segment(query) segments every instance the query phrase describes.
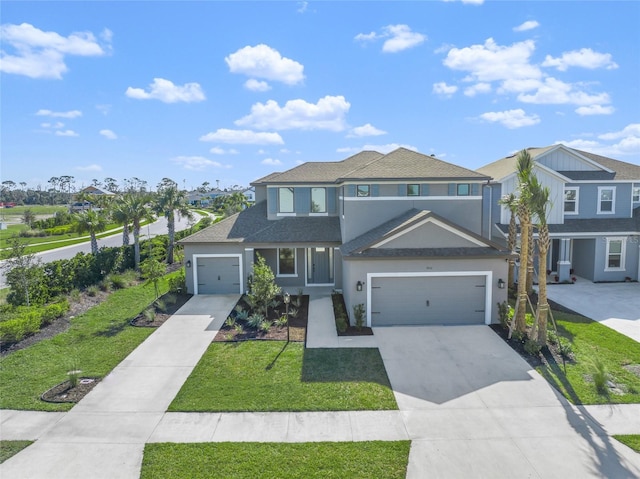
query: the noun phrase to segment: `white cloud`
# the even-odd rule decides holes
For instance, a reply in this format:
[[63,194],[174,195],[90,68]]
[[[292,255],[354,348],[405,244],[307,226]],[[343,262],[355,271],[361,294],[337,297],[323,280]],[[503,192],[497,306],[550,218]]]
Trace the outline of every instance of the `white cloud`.
[[540,26],[540,25],[537,21],[533,20],[529,20],[516,27],[513,28],[513,31],[519,32],[528,31],[536,28]]
[[63,118],[71,119],[76,118],[82,116],[82,112],[78,110],[73,110],[65,112],[56,112],[46,109],[41,109],[36,112],[36,116],[45,116]]
[[94,164],[90,164],[92,165],[83,166],[79,166],[75,168],[76,170],[88,172],[99,172],[103,170],[103,169],[100,165]]
[[291,59],[284,57],[276,50],[264,44],[260,44],[255,46],[247,46],[226,57],[225,61],[229,67],[231,73],[238,73],[257,78],[263,78],[269,80],[282,82],[286,84],[293,85],[302,82],[305,78],[303,73],[304,69],[303,65]]
[[[462,4],[478,5],[482,5],[484,2],[484,0],[460,0]],[[459,0],[444,0],[445,3],[455,2]]]
[[56,130],[55,133],[56,136],[67,137],[75,137],[79,136],[79,134],[72,130]]
[[405,50],[420,45],[427,39],[426,35],[415,32],[413,32],[409,26],[400,24],[401,25],[390,25],[384,28],[385,33],[392,37],[385,41],[382,48],[383,52],[389,52],[393,53]]
[[198,83],[187,83],[182,86],[179,86],[168,80],[160,78],[154,78],[154,82],[149,85],[149,91],[139,88],[128,87],[125,93],[130,98],[145,100],[148,99],[156,99],[165,103],[188,102],[197,102],[205,100],[205,95]]
[[515,43],[510,46],[498,46],[493,39],[489,37],[482,46],[478,44],[462,48],[452,48],[443,61],[444,65],[454,70],[469,72],[470,76],[469,81],[486,82],[519,79],[534,79],[541,78],[542,74],[538,68],[530,63],[530,58],[535,49],[535,43],[531,40]]
[[100,105],[96,105],[96,109],[97,109],[104,115],[110,114],[109,113],[111,109],[111,105],[109,104],[98,104]]
[[548,76],[543,83],[539,83],[535,92],[531,94],[520,93],[517,99],[525,103],[546,104],[573,104],[581,106],[597,105],[601,105],[610,103],[610,98],[607,93],[591,94],[576,89],[576,85],[564,82]]
[[208,151],[213,154],[219,155],[232,154],[238,154],[238,151],[234,149],[225,150],[225,149],[218,147],[213,147]]
[[56,129],[60,129],[64,127],[64,123],[60,122],[53,123],[45,122],[46,123],[41,123],[41,127],[44,128]]
[[282,138],[277,132],[256,132],[249,130],[218,129],[216,132],[209,133],[200,137],[200,141],[205,141],[218,142],[230,144],[285,144]]
[[355,40],[363,43],[370,42],[380,39],[385,39],[382,48],[382,52],[394,53],[418,46],[427,40],[427,35],[412,31],[408,25],[404,24],[397,24],[395,25],[389,25],[382,28],[382,33],[371,32],[366,34],[362,33],[355,36]]
[[386,134],[387,132],[379,129],[368,123],[358,127],[353,128],[347,136],[349,138],[363,137],[370,136],[378,136]]
[[473,97],[477,94],[485,94],[491,92],[491,84],[487,83],[481,82],[466,88],[464,91],[464,95],[469,97]]
[[579,115],[583,116],[596,115],[609,115],[615,112],[615,108],[611,105],[605,106],[594,104],[596,105],[583,106],[576,109],[575,112]]
[[566,52],[563,52],[562,56],[557,58],[547,55],[542,65],[545,67],[554,67],[561,71],[565,71],[570,67],[577,67],[589,69],[593,69],[604,68],[609,70],[618,68],[618,66],[612,59],[612,55],[608,53],[603,53],[595,52],[589,48],[581,48],[583,49]]
[[531,126],[540,123],[540,118],[536,115],[526,115],[525,111],[521,109],[514,109],[512,110],[497,112],[488,112],[480,115],[480,118],[486,121],[494,123],[499,123],[507,128],[512,129],[520,128],[526,126]]
[[279,160],[277,159],[267,158],[263,160],[262,159],[261,164],[265,165],[276,166],[282,165],[282,162]]
[[257,152],[257,154],[261,155],[268,154],[268,152],[267,151],[263,149],[259,149]]
[[246,89],[253,91],[260,91],[262,92],[267,91],[271,89],[270,85],[267,82],[254,79],[250,79],[246,81],[244,85]]
[[308,1],[300,1],[302,2],[298,2],[298,6],[297,13],[304,13],[307,11],[308,5]]
[[636,123],[634,124],[630,124],[622,130],[616,132],[612,132],[599,135],[598,138],[604,140],[610,140],[623,139],[629,137],[635,137],[640,138],[640,123]]
[[118,138],[116,134],[111,130],[107,129],[103,129],[99,131],[99,134],[110,140],[114,140]]
[[432,91],[434,93],[446,97],[451,97],[458,89],[458,87],[454,85],[447,85],[446,82],[439,82],[433,84]]
[[[34,78],[49,78],[60,79],[68,70],[65,60],[65,55],[86,56],[102,56],[110,49],[110,45],[101,46],[91,32],[75,32],[66,37],[54,32],[45,32],[25,22],[19,25],[7,24],[0,26],[0,35],[5,43],[12,46],[15,54],[9,54],[5,50],[0,51],[0,70],[6,73],[22,75]],[[112,39],[103,37],[108,44]]]
[[231,165],[224,165],[218,162],[210,160],[204,157],[200,156],[179,156],[171,159],[171,163],[172,162],[183,167],[184,169],[196,171],[202,171],[208,168],[231,168]]
[[[566,141],[558,141],[555,143],[560,143],[572,148],[578,149],[605,156],[614,157],[630,155],[636,156],[640,155],[640,123],[630,124],[619,131],[597,135],[598,140],[577,139]],[[615,141],[615,143],[609,143]]]
[[265,103],[257,103],[252,106],[250,114],[236,121],[235,124],[239,126],[247,126],[262,130],[270,129],[279,130],[293,129],[310,130],[317,129],[335,131],[343,131],[346,127],[345,116],[349,110],[351,104],[342,96],[326,96],[318,100],[317,104],[309,103],[301,99],[287,101],[281,108],[276,101],[270,100]]

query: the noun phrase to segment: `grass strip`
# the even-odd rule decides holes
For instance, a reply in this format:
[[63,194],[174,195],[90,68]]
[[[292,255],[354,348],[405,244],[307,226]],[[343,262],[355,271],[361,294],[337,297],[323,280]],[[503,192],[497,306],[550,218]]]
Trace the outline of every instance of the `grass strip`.
[[166,479],[245,478],[249,479],[264,478],[295,479],[371,478],[400,479],[406,476],[410,445],[410,441],[395,441],[391,442],[373,441],[372,442],[318,443],[217,443],[182,444],[168,443],[146,444],[143,458],[141,479],[162,477]]
[[[59,411],[69,410],[74,405],[69,403],[59,404],[46,403],[40,400],[40,395],[50,388],[67,379],[67,371],[77,369],[81,370],[83,376],[94,376],[103,377],[107,374],[155,330],[148,328],[137,328],[129,325],[129,320],[134,317],[155,299],[153,284],[145,284],[115,291],[104,302],[72,320],[70,329],[51,338],[10,354],[0,360],[0,409]],[[172,273],[163,278],[160,283],[161,294],[168,290],[168,278],[178,273]]]
[[14,441],[4,440],[0,440],[0,464],[16,454],[28,446],[34,442],[32,441],[20,441],[16,440]]
[[380,353],[374,348],[305,349],[303,344],[277,341],[248,341],[239,343],[212,343],[170,406],[169,411],[231,412],[248,411],[306,411],[383,410],[398,409]]
[[[626,336],[597,322],[580,315],[554,311],[554,316],[558,325],[559,333],[570,340],[573,346],[574,361],[566,361],[566,375],[562,362],[552,362],[536,369],[570,401],[575,404],[640,403],[640,377],[636,372],[640,367],[640,344]],[[607,373],[609,380],[616,385],[616,390],[609,390],[608,394],[601,394],[596,389],[592,376],[596,371],[595,360],[601,361]]]
[[633,435],[614,435],[613,437],[637,452],[640,453],[640,434]]

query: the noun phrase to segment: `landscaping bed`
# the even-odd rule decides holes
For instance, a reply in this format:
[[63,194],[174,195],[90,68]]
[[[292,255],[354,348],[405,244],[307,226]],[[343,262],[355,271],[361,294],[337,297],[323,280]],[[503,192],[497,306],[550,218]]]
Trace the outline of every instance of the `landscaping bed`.
[[41,399],[46,402],[55,403],[76,403],[92,390],[97,385],[101,378],[94,378],[80,377],[74,387],[69,379],[61,383],[48,390],[42,394]]
[[[261,324],[250,325],[249,317],[256,313],[247,296],[243,295],[239,300],[230,315],[214,338],[213,342],[221,342],[255,340],[266,340],[287,341],[287,326],[285,321],[277,321],[286,316],[286,306],[281,295],[276,297],[277,306],[268,309],[268,316],[264,319],[268,324]],[[299,342],[304,342],[306,338],[306,332],[308,320],[309,296],[300,294],[291,296],[291,302],[289,306],[289,335],[290,341]]]
[[350,324],[343,295],[335,292],[331,296],[333,305],[334,317],[338,336],[369,336],[374,334],[372,328],[365,326],[358,327]]
[[167,479],[244,478],[249,479],[264,478],[295,479],[374,478],[397,479],[406,478],[410,446],[410,441],[373,441],[369,442],[267,443],[204,443],[186,444],[166,443],[146,444],[142,464],[141,479],[148,479],[160,477]]
[[156,300],[141,313],[131,320],[130,325],[137,327],[147,327],[156,328],[160,326],[180,309],[194,295],[188,294],[178,294],[168,292]]

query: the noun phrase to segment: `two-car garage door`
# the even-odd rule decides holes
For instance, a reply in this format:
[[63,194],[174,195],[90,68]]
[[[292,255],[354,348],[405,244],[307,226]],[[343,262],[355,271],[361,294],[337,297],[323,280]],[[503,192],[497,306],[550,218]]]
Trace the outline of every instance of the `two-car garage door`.
[[485,324],[486,290],[487,277],[483,275],[477,276],[391,276],[371,277],[371,326],[406,325],[476,324]]
[[197,294],[232,294],[241,293],[240,258],[236,256],[222,257],[210,257],[204,256],[195,258],[196,268]]

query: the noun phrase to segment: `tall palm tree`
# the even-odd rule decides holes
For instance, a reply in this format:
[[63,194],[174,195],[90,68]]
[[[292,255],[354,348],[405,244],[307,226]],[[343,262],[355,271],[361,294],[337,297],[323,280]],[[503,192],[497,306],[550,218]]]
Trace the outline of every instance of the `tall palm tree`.
[[130,235],[129,227],[131,220],[127,203],[125,202],[123,197],[119,197],[115,200],[114,200],[110,207],[110,214],[113,220],[117,223],[123,226],[123,246],[129,246],[129,233]]
[[538,259],[539,277],[539,281],[538,300],[536,312],[536,337],[534,338],[541,347],[547,345],[547,324],[549,308],[547,299],[546,276],[546,270],[547,256],[550,242],[549,235],[549,230],[547,222],[547,207],[549,203],[550,189],[541,185],[535,175],[530,178],[531,200],[531,207],[533,215],[537,219],[536,224],[538,228],[538,249],[539,255]]
[[152,221],[153,217],[149,204],[151,197],[145,194],[135,193],[130,192],[123,195],[123,200],[129,219],[133,225],[134,251],[135,268],[138,272],[140,268],[140,242],[139,238],[140,234],[140,223],[145,219]]
[[[510,217],[508,233],[508,248],[511,253],[515,253],[517,242],[517,232],[516,217],[518,205],[518,198],[513,192],[504,196],[498,203],[505,206],[510,210]],[[508,281],[508,289],[513,289],[515,281],[515,260],[513,256],[509,258]]]
[[530,252],[529,235],[529,228],[531,228],[530,197],[531,199],[530,183],[530,179],[532,175],[533,162],[530,155],[527,150],[523,150],[518,154],[517,161],[517,172],[519,196],[518,203],[518,215],[521,230],[520,265],[518,272],[518,277],[517,300],[515,311],[514,325],[516,332],[523,334],[526,332],[526,319],[525,317],[528,299],[528,292],[526,288],[527,278],[527,265]]
[[90,234],[91,240],[91,250],[93,255],[98,254],[98,247],[96,235],[101,232],[105,231],[108,222],[102,213],[93,210],[89,210],[81,213],[75,214],[73,219],[75,230],[81,234],[87,232]]
[[189,208],[186,192],[179,190],[175,182],[171,183],[166,182],[159,188],[154,207],[156,214],[161,214],[167,219],[168,231],[167,263],[171,265],[174,261],[175,221],[176,213],[179,217],[194,218]]

